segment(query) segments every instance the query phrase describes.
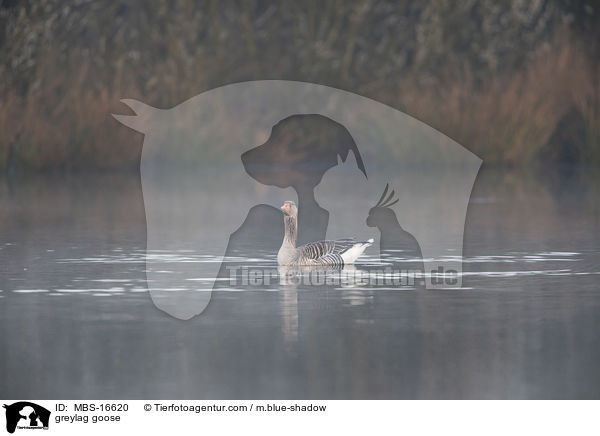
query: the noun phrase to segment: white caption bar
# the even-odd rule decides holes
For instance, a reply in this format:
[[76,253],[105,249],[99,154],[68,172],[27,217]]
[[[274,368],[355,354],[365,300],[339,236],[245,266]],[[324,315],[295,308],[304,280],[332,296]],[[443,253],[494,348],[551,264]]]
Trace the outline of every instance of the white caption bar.
[[[89,435],[157,433],[161,432],[179,434],[206,432],[210,434],[279,435],[306,435],[308,431],[320,434],[368,435],[372,434],[499,435],[530,435],[534,434],[555,435],[573,434],[582,435],[599,435],[600,430],[597,418],[600,401],[319,401],[194,401],[162,400],[126,401],[57,401],[35,400],[3,400],[4,408],[0,421],[3,429],[20,436],[31,434]],[[38,434],[31,430],[45,430]]]

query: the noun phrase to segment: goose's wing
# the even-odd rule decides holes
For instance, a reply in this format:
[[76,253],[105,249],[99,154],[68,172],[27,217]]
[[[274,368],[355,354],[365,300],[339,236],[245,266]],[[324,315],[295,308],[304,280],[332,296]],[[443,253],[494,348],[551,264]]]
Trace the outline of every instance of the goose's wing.
[[352,238],[347,239],[331,240],[325,240],[309,243],[299,247],[298,249],[302,257],[308,259],[317,259],[326,255],[337,254],[341,254],[356,244],[356,240]]

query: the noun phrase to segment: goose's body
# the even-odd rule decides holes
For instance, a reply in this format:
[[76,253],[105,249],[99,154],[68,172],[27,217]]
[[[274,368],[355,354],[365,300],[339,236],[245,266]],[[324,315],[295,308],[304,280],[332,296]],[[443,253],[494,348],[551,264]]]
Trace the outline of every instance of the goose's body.
[[357,241],[353,239],[327,240],[319,241],[306,244],[296,248],[297,230],[297,208],[293,202],[287,201],[281,208],[284,214],[284,219],[285,231],[283,243],[279,250],[277,259],[279,265],[298,265],[331,266],[338,267],[353,264],[358,257],[363,253],[365,249],[373,243],[373,238],[366,241]]

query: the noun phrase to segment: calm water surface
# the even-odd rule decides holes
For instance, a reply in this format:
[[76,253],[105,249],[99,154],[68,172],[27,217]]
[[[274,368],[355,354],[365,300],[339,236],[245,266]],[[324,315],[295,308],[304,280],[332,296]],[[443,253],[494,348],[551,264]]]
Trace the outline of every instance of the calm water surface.
[[[418,286],[398,289],[378,285],[314,286],[282,284],[276,280],[267,286],[224,286],[214,291],[208,308],[191,321],[179,321],[154,308],[147,291],[146,270],[154,262],[221,262],[218,256],[186,250],[146,251],[145,216],[139,176],[15,177],[0,181],[0,322],[3,334],[0,343],[0,392],[4,398],[99,398],[280,399],[329,398],[600,398],[600,182],[598,172],[575,169],[513,172],[483,168],[474,187],[465,228],[463,290],[425,290]],[[258,253],[235,260],[274,269],[275,253]],[[369,252],[356,267],[367,272],[380,267],[377,253]]]

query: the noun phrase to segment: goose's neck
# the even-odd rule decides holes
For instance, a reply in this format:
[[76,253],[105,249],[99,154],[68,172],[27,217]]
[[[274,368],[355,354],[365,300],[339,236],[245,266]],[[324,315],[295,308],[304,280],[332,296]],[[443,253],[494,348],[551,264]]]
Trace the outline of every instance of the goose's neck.
[[294,248],[296,248],[297,234],[297,216],[284,216],[284,225],[285,229],[283,245],[289,244]]

